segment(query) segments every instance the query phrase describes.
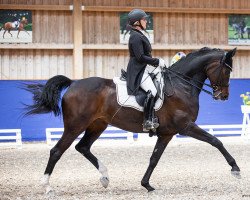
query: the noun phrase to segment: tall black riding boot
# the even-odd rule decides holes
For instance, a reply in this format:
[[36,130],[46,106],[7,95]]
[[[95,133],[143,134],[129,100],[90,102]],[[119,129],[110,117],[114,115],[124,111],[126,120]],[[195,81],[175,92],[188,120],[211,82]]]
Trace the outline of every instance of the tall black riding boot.
[[143,125],[143,130],[144,132],[148,132],[151,128],[152,124],[150,120],[149,119],[150,115],[149,111],[150,103],[151,103],[150,101],[151,95],[152,97],[150,90],[147,95],[147,98],[145,99],[144,106],[144,114],[143,112],[144,116]]
[[151,130],[154,132],[156,132],[156,130],[159,126],[158,119],[155,115],[155,109],[154,111],[155,102],[155,97],[152,96],[151,100],[150,98],[149,114],[149,118],[152,122],[152,125]]
[[151,93],[151,91],[148,91],[147,97],[144,103],[144,114],[143,131],[146,132],[151,131],[155,132],[159,125],[158,121],[155,120],[154,109],[155,101],[154,97]]

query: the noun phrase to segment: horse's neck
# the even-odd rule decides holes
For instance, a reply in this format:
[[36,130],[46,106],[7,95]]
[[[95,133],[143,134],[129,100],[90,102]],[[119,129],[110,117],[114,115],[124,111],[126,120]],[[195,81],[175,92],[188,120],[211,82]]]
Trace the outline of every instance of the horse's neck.
[[194,82],[194,83],[197,87],[198,88],[194,87],[192,89],[192,95],[195,96],[199,96],[199,95],[201,91],[200,87],[201,88],[202,88],[204,84],[207,77],[206,76],[204,73],[199,73],[193,76],[193,80],[197,80],[195,81]]
[[22,25],[26,24],[26,21],[20,21],[20,26],[22,23]]
[[211,63],[217,61],[219,61],[221,57],[223,54],[223,52],[219,53],[216,51],[217,52],[213,52],[202,55],[197,55],[196,57],[192,58],[193,57],[188,58],[188,57],[175,67],[174,70],[182,73],[183,74],[188,76],[191,77],[195,76],[196,74],[203,73],[205,74],[205,72],[204,68]]
[[184,66],[179,66],[179,69],[176,69],[183,74],[191,77],[203,70],[208,61],[208,59],[202,58],[204,59],[200,59],[196,58],[198,59],[194,59],[189,62]]
[[195,57],[197,58],[184,62],[187,64],[181,64],[177,66],[174,70],[179,72],[191,78],[192,83],[196,85],[199,88],[193,87],[192,88],[192,94],[195,96],[199,96],[201,89],[198,89],[203,87],[204,83],[207,78],[204,67],[205,68],[206,67],[208,63],[212,61],[212,58],[214,61],[214,56],[210,55],[204,55],[206,56]]

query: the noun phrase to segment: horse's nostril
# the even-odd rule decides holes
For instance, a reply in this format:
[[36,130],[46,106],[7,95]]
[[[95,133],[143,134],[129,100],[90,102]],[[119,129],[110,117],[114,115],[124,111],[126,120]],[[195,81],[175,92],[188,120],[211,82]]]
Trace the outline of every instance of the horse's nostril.
[[228,98],[228,95],[224,95],[223,98],[225,100],[229,99]]

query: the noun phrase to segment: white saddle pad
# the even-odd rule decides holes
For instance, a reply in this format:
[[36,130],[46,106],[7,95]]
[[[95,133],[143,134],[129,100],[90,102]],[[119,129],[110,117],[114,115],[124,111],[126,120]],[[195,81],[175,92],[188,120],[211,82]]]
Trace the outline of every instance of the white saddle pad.
[[12,24],[12,28],[16,28],[16,26],[19,27],[18,24],[20,24],[16,21],[11,23]]
[[[117,101],[119,105],[126,107],[130,107],[140,111],[143,111],[144,108],[140,106],[137,102],[135,98],[135,96],[127,94],[127,86],[126,81],[121,81],[119,77],[114,77],[113,80],[116,85]],[[154,109],[157,111],[161,108],[163,103],[164,97],[164,95],[161,95],[163,96],[156,101]],[[163,87],[163,79],[159,77],[158,77],[159,79],[157,80],[161,81],[161,90]]]

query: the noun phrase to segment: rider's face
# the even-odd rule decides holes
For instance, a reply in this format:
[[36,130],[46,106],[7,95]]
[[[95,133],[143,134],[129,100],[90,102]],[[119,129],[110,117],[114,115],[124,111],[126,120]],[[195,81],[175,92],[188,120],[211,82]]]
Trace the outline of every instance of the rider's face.
[[147,21],[146,18],[142,18],[140,21],[141,24],[145,31],[147,25]]

